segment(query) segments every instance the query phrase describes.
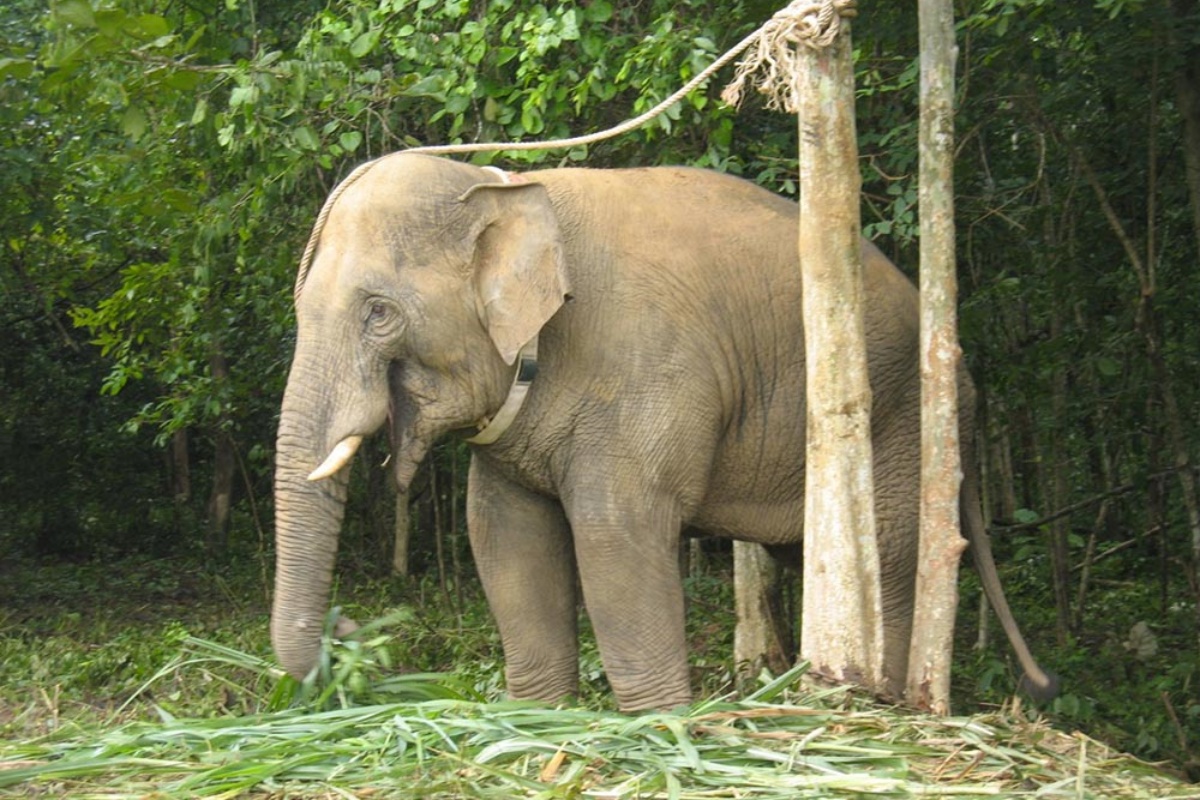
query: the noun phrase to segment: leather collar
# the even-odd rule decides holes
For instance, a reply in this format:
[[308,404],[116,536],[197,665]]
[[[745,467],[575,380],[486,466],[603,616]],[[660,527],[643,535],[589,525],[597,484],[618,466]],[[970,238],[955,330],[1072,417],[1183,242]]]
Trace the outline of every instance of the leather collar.
[[517,359],[517,368],[508,395],[498,411],[490,418],[485,418],[479,421],[476,434],[466,439],[470,444],[486,445],[495,442],[509,427],[519,412],[524,402],[530,386],[538,371],[537,351],[538,347],[538,337],[536,336],[519,351]]

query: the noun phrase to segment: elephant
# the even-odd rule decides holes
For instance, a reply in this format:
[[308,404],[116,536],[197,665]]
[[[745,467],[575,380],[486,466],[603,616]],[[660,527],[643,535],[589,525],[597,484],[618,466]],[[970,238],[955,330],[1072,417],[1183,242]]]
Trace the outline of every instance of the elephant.
[[[554,169],[516,174],[401,150],[361,165],[331,192],[317,219],[295,283],[297,337],[278,427],[275,486],[277,569],[270,634],[277,657],[288,673],[302,678],[316,662],[348,486],[348,465],[363,438],[388,425],[393,478],[402,492],[437,438],[463,436],[471,449],[467,498],[468,535],[477,569],[502,640],[508,695],[556,703],[578,690],[578,591],[590,617],[610,685],[622,711],[672,708],[691,700],[678,545],[685,530],[757,542],[779,551],[802,541],[805,457],[805,372],[796,204],[740,178],[696,168]],[[914,286],[874,245],[862,242],[879,553],[881,565],[886,688],[897,695],[905,686],[918,547],[919,443],[918,295]],[[1033,690],[1052,691],[1053,680],[1032,658],[1004,599],[980,514],[977,481],[968,469],[961,509],[983,580]],[[964,371],[961,379],[963,463],[971,463],[973,388]]]

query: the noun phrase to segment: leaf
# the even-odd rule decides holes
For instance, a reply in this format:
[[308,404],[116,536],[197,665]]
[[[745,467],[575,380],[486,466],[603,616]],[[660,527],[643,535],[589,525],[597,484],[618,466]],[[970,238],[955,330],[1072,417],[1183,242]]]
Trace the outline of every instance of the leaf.
[[258,90],[256,86],[252,85],[241,86],[235,87],[230,94],[229,103],[229,108],[235,108],[242,105],[254,104],[258,97]]
[[360,146],[363,137],[361,133],[357,131],[347,131],[339,134],[339,144],[348,152],[353,152]]
[[572,41],[579,39],[579,31],[575,9],[569,9],[559,17],[560,31],[560,35],[563,40]]
[[94,28],[96,23],[95,15],[90,3],[85,0],[62,0],[53,6],[52,13],[55,20],[66,25],[79,28]]
[[143,40],[160,40],[168,36],[172,36],[170,24],[164,17],[153,14],[142,14],[131,18],[125,26],[126,32],[130,35]]
[[193,91],[202,81],[202,77],[199,73],[188,70],[178,70],[171,73],[166,79],[165,84],[174,89],[186,92]]
[[21,79],[29,77],[32,73],[34,68],[34,62],[26,59],[14,58],[0,58],[0,79],[10,77],[17,79]]
[[149,125],[148,119],[144,110],[137,106],[130,106],[126,110],[122,117],[121,124],[122,131],[134,141],[139,140],[145,133]]
[[320,139],[314,131],[308,126],[299,126],[293,133],[295,139],[300,146],[304,149],[312,151],[319,150],[321,145]]
[[350,54],[356,58],[362,58],[369,54],[375,47],[379,39],[381,31],[378,29],[372,29],[358,36],[350,46]]
[[485,101],[483,109],[483,117],[485,121],[494,122],[498,118],[501,107],[494,97],[488,96]]
[[197,205],[192,195],[184,190],[176,188],[171,188],[162,192],[159,199],[166,205],[174,210],[185,213],[194,213],[197,209]]
[[95,24],[103,35],[116,40],[122,35],[128,16],[122,9],[103,9],[95,11],[94,18]]
[[143,49],[162,49],[173,43],[177,37],[173,34],[169,34],[158,37],[143,47]]
[[531,134],[537,134],[541,132],[544,126],[540,112],[532,107],[526,106],[521,113],[521,124],[525,132]]
[[611,3],[606,0],[593,0],[584,10],[585,17],[589,22],[600,23],[607,22],[613,15],[613,7]]
[[434,74],[422,78],[414,83],[405,90],[404,93],[411,96],[425,96],[438,97],[443,90],[444,83],[441,74]]

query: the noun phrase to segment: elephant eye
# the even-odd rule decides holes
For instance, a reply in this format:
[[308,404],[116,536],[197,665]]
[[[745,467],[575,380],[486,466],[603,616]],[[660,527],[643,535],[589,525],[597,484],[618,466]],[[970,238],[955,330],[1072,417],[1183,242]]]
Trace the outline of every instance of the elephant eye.
[[371,301],[367,307],[367,312],[365,322],[367,329],[373,333],[379,334],[388,333],[398,320],[398,314],[396,308],[390,303],[383,300],[377,299]]

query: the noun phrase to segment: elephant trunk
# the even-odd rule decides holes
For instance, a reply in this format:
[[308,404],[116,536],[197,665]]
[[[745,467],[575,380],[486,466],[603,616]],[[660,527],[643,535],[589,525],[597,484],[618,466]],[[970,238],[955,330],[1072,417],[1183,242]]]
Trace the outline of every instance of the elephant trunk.
[[294,369],[285,394],[277,442],[275,486],[276,544],[276,575],[271,627],[272,643],[282,668],[298,679],[303,679],[316,663],[320,651],[322,630],[328,606],[331,582],[347,493],[347,474],[345,470],[319,481],[309,480],[310,472],[327,457],[327,445],[322,435],[327,423],[311,409],[319,408],[322,400],[305,397],[307,388],[321,383],[297,379]]

